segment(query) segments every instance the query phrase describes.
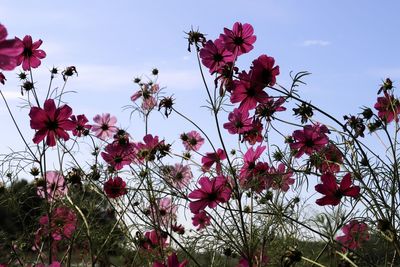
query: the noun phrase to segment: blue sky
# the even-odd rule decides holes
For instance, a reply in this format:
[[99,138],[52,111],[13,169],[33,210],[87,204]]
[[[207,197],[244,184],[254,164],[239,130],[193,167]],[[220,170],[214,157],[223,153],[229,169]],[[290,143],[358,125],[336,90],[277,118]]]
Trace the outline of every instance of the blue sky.
[[[26,34],[32,35],[33,39],[43,39],[42,48],[49,54],[42,64],[42,68],[34,73],[38,88],[44,91],[48,82],[47,70],[54,66],[62,67],[76,65],[80,77],[72,79],[67,88],[79,93],[69,95],[66,99],[77,114],[86,113],[90,119],[97,113],[109,112],[119,117],[119,125],[130,130],[135,139],[142,138],[143,124],[137,118],[129,122],[129,113],[123,113],[121,107],[129,103],[129,98],[137,88],[131,81],[134,77],[149,73],[154,66],[160,69],[159,83],[166,88],[167,94],[173,94],[177,101],[177,107],[193,117],[207,130],[212,131],[207,111],[199,106],[205,104],[206,95],[201,83],[194,55],[187,52],[187,45],[184,32],[193,27],[198,27],[212,39],[216,38],[225,26],[229,28],[237,21],[251,23],[254,27],[257,40],[254,51],[242,58],[239,65],[247,69],[251,61],[263,53],[274,57],[282,72],[277,81],[283,85],[290,85],[289,72],[306,70],[314,74],[307,78],[308,85],[301,88],[300,94],[329,111],[339,115],[358,112],[358,106],[374,105],[381,78],[390,77],[395,81],[400,81],[400,58],[398,49],[400,41],[398,13],[400,6],[398,1],[252,1],[50,1],[37,1],[1,0],[0,5],[0,22],[8,28],[9,35],[22,37]],[[165,123],[158,114],[151,122],[154,131],[170,140],[175,139],[181,131],[193,129],[189,125],[175,118]],[[0,132],[0,153],[8,151],[7,147],[20,145],[3,104],[0,104],[0,119],[7,130]],[[18,95],[20,91],[14,74],[7,72],[8,84],[2,88],[13,106],[19,105]],[[14,108],[27,138],[31,139],[33,132],[29,129],[28,110]]]

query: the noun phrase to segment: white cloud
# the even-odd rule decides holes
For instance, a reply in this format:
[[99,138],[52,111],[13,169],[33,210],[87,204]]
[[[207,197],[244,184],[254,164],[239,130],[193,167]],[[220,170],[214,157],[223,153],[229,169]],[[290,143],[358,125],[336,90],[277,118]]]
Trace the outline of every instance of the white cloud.
[[331,42],[323,40],[306,40],[302,42],[301,46],[306,46],[304,47],[313,46],[327,46],[331,44]]

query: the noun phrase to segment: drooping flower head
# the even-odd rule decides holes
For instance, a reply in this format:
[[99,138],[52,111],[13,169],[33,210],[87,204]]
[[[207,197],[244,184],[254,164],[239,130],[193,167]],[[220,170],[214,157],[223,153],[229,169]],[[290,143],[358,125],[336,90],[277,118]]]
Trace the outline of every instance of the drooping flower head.
[[181,134],[180,138],[186,150],[189,150],[198,151],[203,144],[204,144],[204,140],[198,132],[193,130],[194,131],[189,131],[191,132]]
[[369,240],[370,236],[368,230],[368,226],[364,223],[357,220],[352,220],[341,229],[344,235],[343,236],[339,236],[335,239],[341,243],[345,246],[353,250],[358,248],[361,247],[362,243],[365,241]]
[[43,183],[43,184],[38,185],[37,189],[37,193],[40,197],[45,198],[50,202],[60,198],[66,194],[67,194],[68,190],[63,175],[57,171],[47,171],[44,178]]
[[93,120],[96,124],[92,125],[92,129],[90,129],[94,132],[95,136],[103,140],[105,140],[114,136],[114,135],[118,130],[118,128],[114,125],[118,122],[115,116],[112,116],[108,113],[103,114],[101,115],[96,115],[93,119]]
[[113,178],[110,177],[108,181],[104,184],[104,190],[108,198],[117,198],[126,194],[127,194],[126,183],[123,179],[117,176]]
[[327,205],[331,205],[335,206],[339,204],[343,196],[347,196],[355,198],[359,197],[360,190],[360,186],[352,186],[351,181],[351,174],[347,173],[342,179],[339,186],[336,181],[336,177],[331,173],[324,173],[321,177],[322,184],[317,184],[314,189],[325,196],[321,198],[316,200],[316,204],[322,206]]
[[6,39],[6,38],[8,34],[6,29],[4,25],[0,24],[0,69],[5,70],[12,70],[18,65],[17,62],[17,56],[18,56],[23,52],[24,48],[24,46],[22,42],[18,39],[17,38],[13,39]]
[[236,22],[233,26],[232,30],[224,28],[224,34],[221,34],[220,37],[223,41],[226,49],[231,52],[235,55],[238,56],[242,54],[247,53],[253,49],[253,44],[255,43],[256,39],[252,25],[245,23]]
[[53,99],[47,99],[44,104],[44,108],[36,107],[32,107],[29,114],[30,118],[30,124],[31,128],[37,130],[32,141],[37,144],[46,138],[46,144],[49,146],[56,146],[56,139],[60,138],[65,141],[69,140],[69,135],[66,131],[72,130],[76,127],[75,123],[71,121],[70,117],[72,113],[72,109],[67,105],[63,105],[57,108]]
[[30,35],[26,35],[23,39],[22,41],[24,48],[24,49],[21,54],[17,57],[17,65],[20,65],[22,62],[22,67],[24,71],[30,70],[32,68],[36,68],[40,66],[41,64],[41,59],[45,58],[46,54],[43,50],[39,49],[38,49],[41,45],[42,44],[42,40],[38,39],[40,40],[34,42],[32,41],[32,37]]
[[216,39],[214,42],[210,40],[206,43],[204,47],[201,49],[199,54],[203,65],[209,68],[210,73],[212,74],[220,70],[224,65],[228,63],[233,62],[233,54],[225,48],[223,41],[220,39]]
[[198,199],[192,201],[189,205],[190,209],[192,213],[196,214],[203,210],[208,206],[210,208],[214,208],[220,203],[226,203],[230,198],[232,191],[228,184],[227,178],[223,176],[218,176],[211,179],[207,177],[203,177],[199,179],[198,183],[200,186],[200,188],[193,191],[187,196],[192,199]]

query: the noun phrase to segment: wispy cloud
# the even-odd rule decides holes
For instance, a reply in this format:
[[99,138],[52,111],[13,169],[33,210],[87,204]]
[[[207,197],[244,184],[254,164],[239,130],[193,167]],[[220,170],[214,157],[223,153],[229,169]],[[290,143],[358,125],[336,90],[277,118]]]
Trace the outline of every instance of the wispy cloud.
[[320,40],[314,39],[316,40],[306,40],[301,43],[301,46],[307,47],[312,46],[328,46],[332,43],[331,42],[324,40]]

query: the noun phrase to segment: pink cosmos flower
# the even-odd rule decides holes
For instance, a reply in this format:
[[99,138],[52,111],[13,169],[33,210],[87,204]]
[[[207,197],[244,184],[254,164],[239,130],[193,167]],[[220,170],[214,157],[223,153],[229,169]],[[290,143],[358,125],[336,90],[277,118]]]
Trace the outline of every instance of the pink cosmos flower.
[[264,86],[271,86],[275,85],[276,81],[276,76],[280,74],[279,66],[274,67],[275,61],[273,57],[270,57],[266,55],[262,55],[257,58],[257,59],[253,61],[251,69],[251,77],[253,82],[257,84],[260,84]]
[[230,98],[231,103],[236,103],[240,102],[239,109],[243,111],[248,111],[257,107],[257,103],[266,103],[268,100],[268,95],[263,89],[263,87],[256,84],[251,81],[251,76],[244,71],[239,75],[240,80],[234,80],[234,88]]
[[121,145],[117,142],[113,142],[113,143],[107,145],[105,148],[104,152],[101,153],[102,158],[112,167],[116,170],[120,170],[125,166],[131,164],[134,158],[133,150],[127,149],[126,148],[126,147]]
[[295,180],[296,179],[292,178],[293,172],[286,169],[284,164],[280,163],[276,169],[273,167],[270,168],[268,177],[271,181],[270,182],[270,186],[274,189],[279,189],[283,191],[283,192],[287,192],[289,189],[290,185],[294,184]]
[[200,178],[198,182],[200,186],[200,188],[193,191],[188,195],[189,198],[196,199],[189,204],[190,209],[192,213],[196,214],[203,210],[208,206],[210,208],[214,208],[220,203],[226,203],[230,198],[232,191],[229,187],[226,177],[222,176],[218,176],[211,179],[207,177]]
[[318,152],[328,144],[329,138],[325,135],[330,131],[324,125],[320,125],[316,124],[317,125],[308,125],[304,126],[303,130],[298,130],[294,131],[292,135],[295,141],[289,145],[292,150],[297,149],[295,157],[297,158],[301,157],[304,153],[310,155],[314,152]]
[[141,247],[147,250],[153,250],[154,248],[161,247],[165,247],[167,244],[167,238],[162,233],[155,231],[157,230],[151,230],[153,231],[149,231],[145,232],[144,239],[142,243],[141,242]]
[[17,56],[19,56],[24,50],[24,46],[22,42],[18,39],[17,38],[13,39],[6,39],[6,38],[8,34],[6,29],[4,25],[0,24],[0,69],[5,70],[12,70],[18,65],[17,62]]
[[39,221],[42,231],[40,234],[44,237],[50,232],[53,240],[58,241],[62,240],[64,238],[71,238],[76,228],[77,218],[75,213],[69,208],[65,206],[61,206],[54,209],[51,215],[51,222],[49,226],[49,219],[48,215],[45,215],[40,218]]
[[184,261],[180,263],[176,254],[177,253],[172,253],[172,254],[168,256],[167,263],[168,264],[164,264],[162,263],[157,261],[153,263],[153,267],[184,267],[188,264],[188,260],[184,260]]
[[223,67],[226,63],[233,62],[233,55],[230,51],[226,50],[222,40],[217,38],[214,42],[210,40],[206,43],[204,47],[200,50],[199,54],[202,61],[203,65],[209,68],[210,73],[212,74],[216,72]]
[[241,134],[247,131],[252,129],[251,122],[252,124],[252,120],[253,119],[249,118],[249,114],[248,111],[242,111],[236,108],[232,111],[234,112],[229,113],[228,118],[229,122],[223,124],[223,127],[228,130],[229,134]]
[[[40,67],[41,63],[40,59],[46,58],[46,54],[43,50],[37,49],[41,46],[42,42],[43,41],[39,39],[38,41],[34,42],[33,43],[32,38],[30,35],[26,35],[23,39],[22,41],[24,48],[23,52],[17,57],[17,65],[20,65],[22,62],[22,67],[24,71],[30,70],[31,68],[35,68]],[[21,41],[21,40],[17,38],[17,39]]]
[[216,152],[206,153],[206,155],[202,157],[202,167],[203,171],[209,171],[212,165],[215,164],[216,164],[216,170],[217,174],[220,174],[222,172],[222,168],[221,161],[227,158],[225,151],[221,149],[217,149],[217,151]]
[[242,54],[247,53],[253,49],[253,45],[256,41],[256,37],[257,36],[253,35],[254,31],[253,26],[247,23],[243,24],[239,22],[237,22],[233,25],[233,29],[231,30],[224,28],[224,34],[220,34],[220,39],[222,39],[227,50],[238,56]]
[[374,106],[375,109],[378,110],[378,116],[383,120],[388,123],[392,122],[394,119],[397,123],[399,120],[398,116],[400,113],[400,101],[392,95],[386,92],[384,92],[384,97],[378,97],[377,102]]
[[114,125],[118,122],[115,116],[110,116],[109,112],[101,115],[96,115],[93,119],[93,121],[98,124],[92,125],[92,129],[90,129],[94,132],[95,136],[103,140],[107,140],[105,139],[110,138],[118,131],[118,128]]
[[203,144],[204,144],[204,140],[198,132],[193,130],[187,133],[183,133],[180,137],[184,146],[186,150],[189,150],[198,151]]
[[322,206],[327,205],[331,205],[335,206],[339,204],[343,196],[347,196],[355,198],[359,197],[360,190],[360,186],[352,186],[351,181],[351,174],[347,173],[342,179],[339,186],[336,181],[336,177],[331,173],[324,173],[321,177],[322,184],[317,184],[314,189],[325,196],[321,198],[316,200],[316,204]]
[[117,198],[126,194],[127,194],[126,183],[123,179],[117,176],[113,178],[110,177],[108,181],[104,184],[104,190],[108,198]]
[[75,116],[76,115],[72,115],[71,117],[71,121],[74,122],[75,126],[75,129],[72,130],[72,133],[74,136],[81,137],[81,135],[85,133],[85,131],[90,130],[92,126],[90,124],[86,124],[88,123],[88,120],[84,114],[83,114]]
[[200,212],[194,215],[194,217],[192,217],[192,222],[193,226],[197,227],[197,231],[198,230],[204,229],[206,226],[210,225],[211,219],[204,210],[201,210]]
[[1,71],[0,74],[0,83],[4,85],[6,80],[7,80],[3,73]]
[[172,202],[171,198],[165,197],[158,200],[157,207],[154,207],[154,205],[150,206],[149,211],[153,221],[157,221],[165,226],[169,226],[172,221],[176,220],[178,207],[174,204]]
[[259,119],[255,119],[252,123],[252,129],[243,133],[243,137],[242,142],[247,142],[251,145],[262,142],[264,138],[262,132],[263,128],[263,124],[261,123]]
[[256,166],[256,162],[266,148],[266,146],[259,146],[254,150],[251,146],[244,155],[243,159],[244,163],[240,171],[240,179],[243,180],[251,179],[253,175],[253,170],[254,172]]
[[365,241],[369,240],[370,236],[368,232],[368,226],[364,223],[357,220],[352,220],[342,228],[343,236],[339,236],[335,239],[341,243],[345,246],[353,250],[358,248],[361,247],[362,243]]
[[166,178],[173,186],[179,189],[182,189],[188,186],[189,183],[193,176],[189,165],[185,165],[178,163],[175,164],[175,165],[170,168],[168,175]]
[[[68,190],[67,186],[66,186],[64,178],[62,174],[56,171],[47,171],[45,175],[45,183],[47,183],[43,186],[38,186],[37,189],[37,195],[43,198],[47,198],[48,201],[51,202],[62,197],[67,194]],[[46,190],[47,192],[47,197],[46,194]]]
[[67,105],[63,105],[57,109],[53,99],[47,99],[44,104],[44,108],[36,107],[32,107],[29,114],[30,118],[30,124],[31,128],[37,130],[32,141],[37,144],[46,138],[46,144],[49,146],[56,146],[56,138],[60,138],[65,141],[69,140],[69,135],[66,131],[75,129],[75,123],[69,119],[72,113],[72,109]]

